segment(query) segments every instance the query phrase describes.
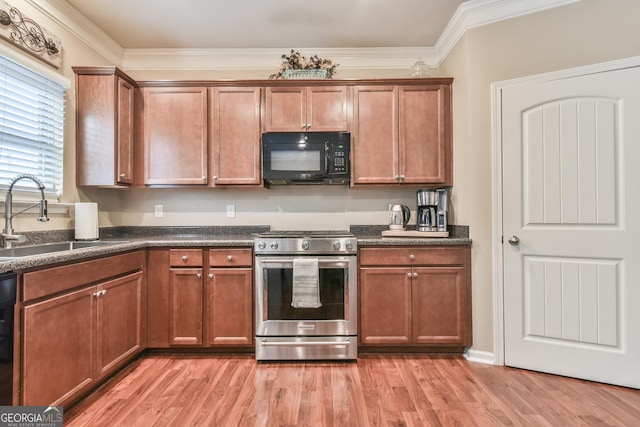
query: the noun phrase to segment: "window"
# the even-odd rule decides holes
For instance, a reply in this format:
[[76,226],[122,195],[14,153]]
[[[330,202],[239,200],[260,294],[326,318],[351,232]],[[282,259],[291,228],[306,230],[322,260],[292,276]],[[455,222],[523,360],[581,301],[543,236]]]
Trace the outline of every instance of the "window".
[[[13,178],[20,174],[32,174],[43,182],[47,198],[57,199],[62,189],[63,163],[63,138],[65,87],[5,57],[0,55],[0,191],[6,191]],[[39,192],[34,183],[29,180],[21,180],[16,183],[14,190],[28,192]]]

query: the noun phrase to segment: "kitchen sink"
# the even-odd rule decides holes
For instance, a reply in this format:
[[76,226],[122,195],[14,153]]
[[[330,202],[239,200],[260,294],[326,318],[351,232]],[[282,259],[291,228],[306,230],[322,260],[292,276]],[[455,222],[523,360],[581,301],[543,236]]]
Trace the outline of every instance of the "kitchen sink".
[[108,241],[71,241],[50,243],[17,247],[11,248],[0,249],[0,261],[4,261],[13,259],[47,254],[65,251],[108,246],[119,244],[128,243],[128,241],[117,241],[112,240]]

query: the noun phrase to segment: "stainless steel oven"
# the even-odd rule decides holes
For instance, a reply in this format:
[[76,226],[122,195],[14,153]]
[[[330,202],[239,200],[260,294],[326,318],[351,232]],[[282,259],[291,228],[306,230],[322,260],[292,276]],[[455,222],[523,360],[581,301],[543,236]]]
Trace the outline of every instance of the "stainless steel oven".
[[347,231],[314,231],[310,232],[290,231],[275,231],[261,234],[255,240],[255,285],[256,359],[261,360],[302,360],[357,359],[357,282],[356,239]]

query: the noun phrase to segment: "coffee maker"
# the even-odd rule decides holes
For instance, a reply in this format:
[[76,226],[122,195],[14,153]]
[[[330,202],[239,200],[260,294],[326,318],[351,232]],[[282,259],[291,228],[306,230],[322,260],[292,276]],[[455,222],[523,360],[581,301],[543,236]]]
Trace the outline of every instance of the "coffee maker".
[[416,192],[417,206],[417,213],[416,230],[425,232],[442,231],[447,231],[448,222],[447,218],[448,214],[448,190],[444,189],[433,190],[421,189]]

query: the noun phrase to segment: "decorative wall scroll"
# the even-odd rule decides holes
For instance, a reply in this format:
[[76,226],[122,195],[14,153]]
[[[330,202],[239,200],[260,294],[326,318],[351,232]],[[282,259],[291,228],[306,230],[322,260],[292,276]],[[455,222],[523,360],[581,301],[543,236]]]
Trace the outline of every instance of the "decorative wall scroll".
[[18,46],[58,69],[61,64],[61,43],[59,39],[50,33],[33,20],[25,16],[16,8],[11,6],[3,0],[0,0],[0,37]]

